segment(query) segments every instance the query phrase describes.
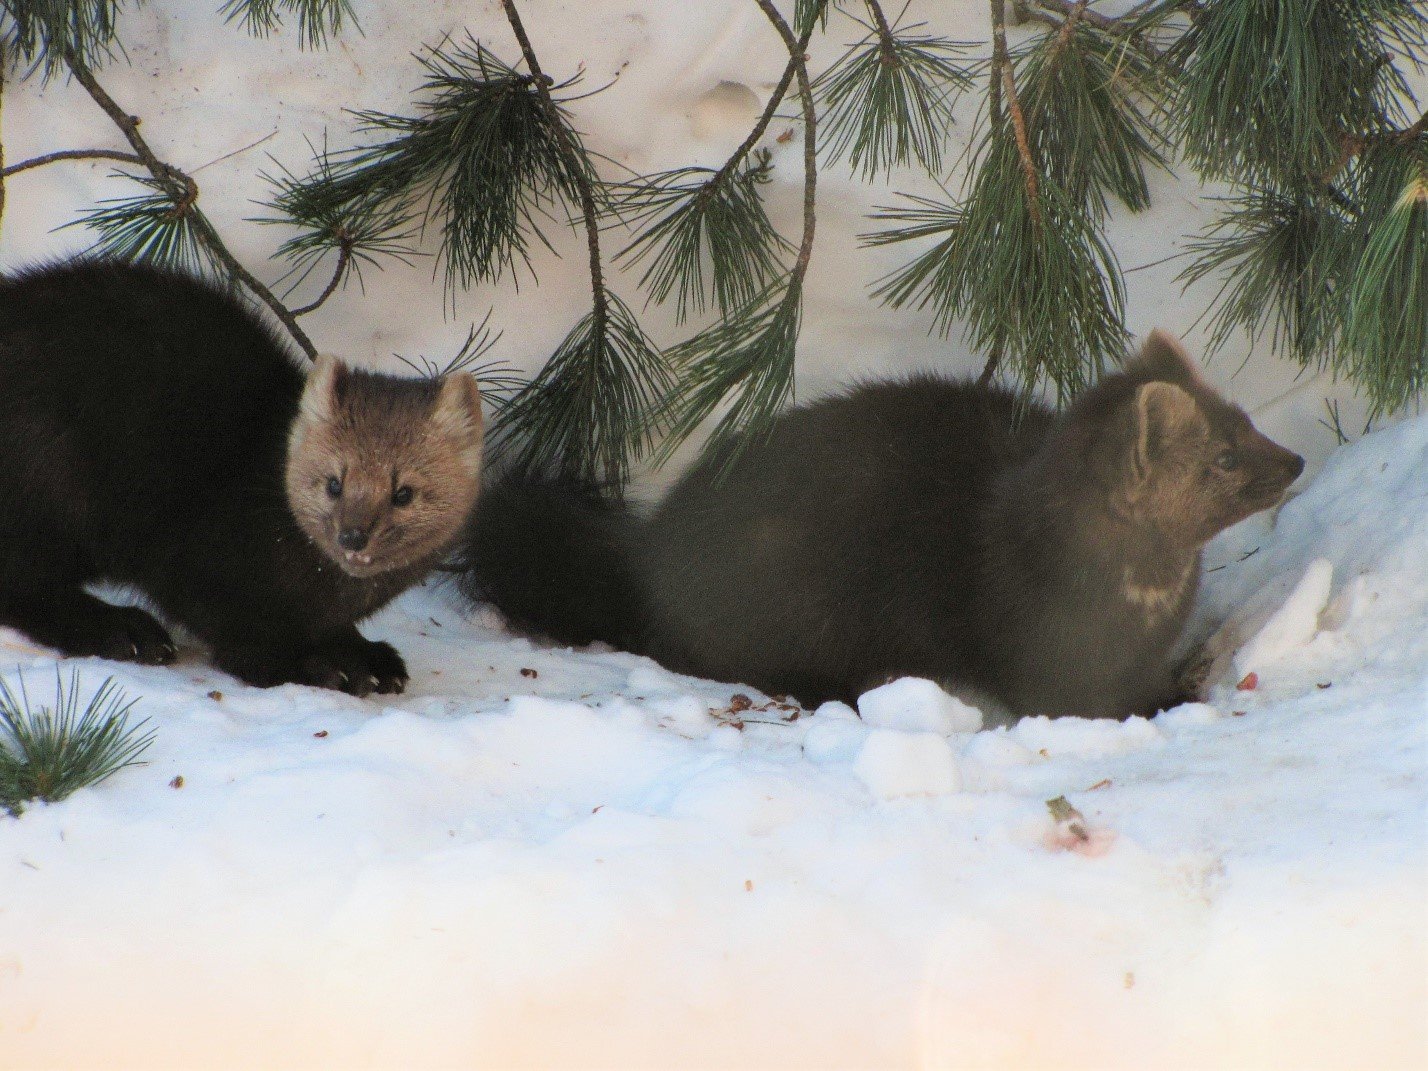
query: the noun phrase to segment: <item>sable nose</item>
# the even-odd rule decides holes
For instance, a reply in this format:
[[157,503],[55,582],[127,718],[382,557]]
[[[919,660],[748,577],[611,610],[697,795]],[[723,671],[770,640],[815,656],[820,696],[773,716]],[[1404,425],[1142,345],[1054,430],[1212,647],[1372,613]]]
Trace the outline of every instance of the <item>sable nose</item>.
[[357,528],[343,528],[339,533],[337,541],[340,547],[346,550],[358,552],[364,549],[368,543],[369,539],[367,531]]
[[1305,461],[1302,456],[1292,453],[1286,467],[1290,474],[1290,482],[1297,478],[1303,471],[1305,467]]

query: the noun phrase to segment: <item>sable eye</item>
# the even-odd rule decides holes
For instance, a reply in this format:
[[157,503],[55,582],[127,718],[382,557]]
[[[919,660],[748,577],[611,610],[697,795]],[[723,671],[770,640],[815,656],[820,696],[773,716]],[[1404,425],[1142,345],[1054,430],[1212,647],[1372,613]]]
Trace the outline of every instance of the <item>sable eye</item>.
[[336,499],[341,497],[343,489],[343,482],[341,478],[337,476],[330,476],[326,485],[326,492],[330,498]]
[[1225,451],[1217,457],[1215,463],[1218,468],[1225,471],[1231,471],[1235,469],[1239,466],[1240,460],[1237,454],[1232,451]]
[[391,500],[393,505],[397,507],[404,507],[409,505],[415,496],[412,488],[404,485],[398,488],[393,494]]

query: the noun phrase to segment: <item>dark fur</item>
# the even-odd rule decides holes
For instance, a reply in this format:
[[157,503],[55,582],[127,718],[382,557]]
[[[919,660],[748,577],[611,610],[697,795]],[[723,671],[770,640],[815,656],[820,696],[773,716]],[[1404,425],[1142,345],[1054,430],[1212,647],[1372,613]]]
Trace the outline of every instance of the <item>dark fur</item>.
[[[1153,711],[1174,698],[1168,659],[1195,593],[1201,546],[1215,531],[1274,502],[1301,470],[1303,460],[1267,440],[1202,382],[1172,341],[1157,333],[1138,362],[1087,392],[1060,418],[1037,406],[1021,410],[1009,393],[929,376],[864,386],[781,416],[768,441],[750,445],[721,482],[719,457],[693,468],[645,521],[556,488],[509,485],[487,492],[467,546],[463,590],[503,608],[516,626],[574,644],[602,638],[694,675],[744,683],[809,702],[849,699],[895,675],[920,675],[994,700],[1012,714],[1119,716]],[[1227,473],[1215,461],[1232,449],[1238,463]]]
[[[392,646],[363,639],[354,626],[421,577],[444,548],[368,578],[351,577],[298,528],[284,488],[289,437],[304,389],[304,376],[275,335],[235,297],[185,276],[106,262],[83,262],[23,273],[0,281],[0,536],[0,621],[67,653],[165,664],[177,655],[168,631],[144,610],[111,606],[80,590],[87,582],[110,581],[137,587],[157,608],[210,645],[217,666],[254,685],[305,682],[353,691],[400,691],[408,674]],[[420,421],[431,411],[440,385],[344,371],[344,390],[380,400],[396,421]]]

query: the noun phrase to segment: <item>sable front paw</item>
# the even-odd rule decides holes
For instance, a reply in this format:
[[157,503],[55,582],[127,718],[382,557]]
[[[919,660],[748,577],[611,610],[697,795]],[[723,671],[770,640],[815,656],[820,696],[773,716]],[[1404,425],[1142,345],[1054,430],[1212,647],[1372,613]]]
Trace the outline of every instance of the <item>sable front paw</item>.
[[300,672],[305,683],[338,690],[363,698],[371,693],[390,694],[403,692],[409,677],[404,662],[394,647],[387,643],[370,641],[357,635],[327,642],[312,650],[300,660]]

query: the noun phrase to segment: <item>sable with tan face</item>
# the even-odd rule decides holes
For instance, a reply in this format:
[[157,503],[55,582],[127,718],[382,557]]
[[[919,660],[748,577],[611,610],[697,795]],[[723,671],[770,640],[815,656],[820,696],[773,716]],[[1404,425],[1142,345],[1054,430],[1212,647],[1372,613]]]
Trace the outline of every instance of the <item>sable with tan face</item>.
[[371,577],[437,555],[452,541],[471,510],[480,488],[482,421],[478,388],[472,376],[457,373],[442,380],[400,379],[346,368],[335,358],[323,356],[311,371],[289,439],[286,486],[289,503],[301,528],[325,554],[353,578]]

